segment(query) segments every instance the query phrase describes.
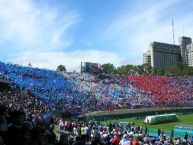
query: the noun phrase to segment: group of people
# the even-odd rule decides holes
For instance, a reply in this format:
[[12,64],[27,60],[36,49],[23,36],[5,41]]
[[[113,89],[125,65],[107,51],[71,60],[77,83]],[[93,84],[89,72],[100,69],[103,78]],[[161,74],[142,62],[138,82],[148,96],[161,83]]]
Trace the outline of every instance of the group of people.
[[10,64],[0,63],[0,80],[10,81],[12,84],[0,83],[0,145],[11,145],[15,144],[22,145],[72,145],[86,145],[90,144],[95,145],[101,144],[104,145],[108,144],[119,145],[136,145],[145,144],[149,145],[192,144],[187,138],[173,138],[173,136],[167,138],[163,131],[160,133],[157,138],[148,136],[147,129],[134,124],[128,124],[128,127],[126,128],[119,124],[111,124],[104,126],[92,122],[73,120],[69,120],[62,118],[58,118],[52,117],[53,111],[58,110],[65,112],[81,114],[91,111],[108,110],[127,108],[131,108],[132,106],[137,104],[143,107],[147,107],[164,105],[173,106],[192,106],[193,95],[193,77],[171,77],[149,76],[137,75],[123,76],[108,74],[99,74],[59,72],[43,69],[28,67],[23,67],[18,65]]
[[60,107],[60,109],[64,111],[68,111],[80,113],[80,109],[83,112],[93,111],[100,110],[108,110],[124,108],[130,108],[132,104],[140,104],[146,106],[152,105],[152,103],[148,96],[142,94],[139,88],[132,86],[128,80],[121,76],[117,75],[113,75],[101,74],[97,75],[85,73],[72,73],[64,72],[66,73],[61,73],[54,71],[43,69],[29,67],[25,67],[13,64],[0,63],[0,77],[8,80],[12,82],[12,84],[17,85],[21,89],[27,91],[31,96],[38,97],[46,101],[50,104],[55,104],[56,107]]
[[174,106],[192,106],[193,104],[193,100],[192,102],[193,96],[193,78],[192,76],[186,77],[178,76],[180,77],[174,77],[158,76],[154,76],[136,75],[132,75],[128,76],[128,78],[133,84],[146,92],[151,99],[156,105],[157,106],[161,105]]
[[76,140],[74,143],[70,142],[76,138],[74,137],[84,137],[82,141],[86,142],[88,144],[99,145],[188,145],[193,144],[192,140],[190,139],[188,134],[186,133],[185,132],[184,137],[174,137],[173,131],[172,130],[171,134],[166,135],[165,132],[158,129],[158,131],[157,135],[151,136],[148,135],[148,129],[147,127],[143,128],[142,126],[137,125],[134,123],[125,123],[127,122],[121,123],[120,122],[114,123],[110,123],[107,125],[102,125],[95,123],[82,121],[70,120],[69,120],[58,118],[55,126],[59,127],[61,134],[68,134],[69,145],[70,144],[78,145],[78,143],[80,143],[79,139],[77,144]]
[[21,110],[26,114],[27,118],[30,118],[35,121],[39,121],[44,119],[51,114],[54,110],[54,108],[49,104],[45,101],[39,98],[32,96],[25,91],[20,90],[20,89],[15,86],[3,85],[1,83],[0,90],[0,106],[4,106],[8,108],[11,111],[17,110]]
[[143,106],[150,106],[153,104],[152,102],[147,95],[144,95],[142,91],[138,88],[131,85],[130,81],[125,78],[124,76],[105,74],[100,74],[96,75],[87,73],[63,73],[63,75],[74,83],[78,92],[86,92],[86,100],[82,99],[84,105],[85,102],[86,104],[84,108],[89,108],[86,110],[93,110],[91,111],[97,110],[118,109],[129,108],[134,104],[139,104]]
[[35,118],[38,116],[31,116],[31,112],[28,112],[26,113],[20,109],[16,110],[12,108],[7,107],[2,105],[0,105],[0,145],[46,145],[48,141],[47,140],[51,138],[49,135],[51,128],[52,123],[48,123],[50,124],[46,126],[45,122],[39,118]]
[[111,74],[97,74],[69,72],[64,72],[62,73],[45,69],[34,68],[29,66],[30,67],[25,67],[13,64],[0,63],[0,79],[6,79],[10,81],[19,88],[26,91],[32,96],[37,97],[62,110],[67,111],[78,114],[90,111],[122,109],[126,109],[131,108],[137,106],[145,107],[160,106],[192,106],[193,90],[193,77],[176,77],[154,76],[135,75],[123,76]]
[[23,89],[28,90],[34,95],[46,100],[50,102],[60,99],[65,99],[69,93],[70,93],[73,88],[73,84],[67,79],[60,74],[55,71],[44,69],[35,68],[29,67],[25,67],[13,64],[8,64],[0,63],[0,68],[1,68],[0,72],[1,76],[2,76],[18,86]]
[[97,123],[92,122],[88,121],[82,121],[75,119],[71,119],[56,117],[52,117],[48,122],[42,121],[35,121],[31,118],[24,112],[20,110],[10,110],[10,108],[0,105],[0,145],[192,145],[193,143],[188,137],[188,134],[185,134],[184,138],[176,137],[175,139],[172,134],[168,138],[163,131],[158,130],[158,135],[154,136],[148,136],[148,127],[144,128],[140,126],[133,123],[129,123],[125,126],[120,123],[110,123],[104,126]]

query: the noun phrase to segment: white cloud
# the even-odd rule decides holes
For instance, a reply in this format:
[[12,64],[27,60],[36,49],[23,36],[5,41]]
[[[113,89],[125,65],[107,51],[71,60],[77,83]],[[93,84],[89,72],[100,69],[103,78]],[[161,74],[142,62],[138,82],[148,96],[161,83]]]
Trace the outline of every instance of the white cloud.
[[37,53],[31,52],[25,52],[12,55],[9,59],[9,62],[13,62],[22,65],[27,65],[30,63],[31,63],[33,67],[47,68],[55,70],[56,69],[58,65],[62,64],[66,66],[68,72],[69,71],[74,71],[72,70],[80,71],[80,63],[83,62],[91,62],[103,64],[104,63],[112,63],[116,66],[119,66],[120,57],[116,54],[112,52],[106,52],[94,50],[90,50],[86,51],[82,51],[66,52],[42,52]]
[[[79,71],[80,62],[88,61],[92,62],[105,63],[111,62],[117,66],[124,64],[138,64],[142,63],[142,55],[149,46],[150,41],[158,41],[172,43],[172,36],[171,19],[174,18],[175,24],[175,29],[176,43],[178,37],[182,35],[182,28],[185,27],[184,34],[193,37],[193,30],[192,11],[190,11],[183,16],[175,6],[180,7],[184,0],[171,0],[155,1],[151,0],[143,1],[131,2],[132,6],[123,12],[119,17],[111,21],[107,18],[103,21],[105,25],[108,21],[109,25],[104,28],[99,28],[98,37],[94,33],[92,38],[88,38],[85,33],[82,38],[78,38],[79,42],[76,39],[77,45],[81,42],[85,44],[86,50],[89,47],[95,47],[99,48],[94,50],[80,51],[76,49],[72,52],[64,50],[67,46],[70,50],[71,43],[75,47],[75,42],[71,34],[77,34],[69,31],[73,26],[79,23],[82,18],[77,11],[64,6],[59,8],[51,5],[46,5],[46,3],[39,5],[38,1],[30,0],[0,0],[0,34],[1,32],[0,39],[1,52],[6,54],[1,55],[1,57],[5,57],[7,61],[11,61],[15,63],[26,65],[30,62],[35,67],[55,69],[60,64],[66,65],[67,69],[71,71],[75,69]],[[106,48],[107,47],[112,47],[114,51],[108,51],[102,50],[98,47]],[[171,17],[171,10],[176,16]],[[89,16],[84,19],[89,21]],[[1,50],[4,46],[7,50]],[[116,46],[118,50],[114,50]],[[73,37],[77,38],[78,35]],[[81,29],[81,24],[79,28]],[[88,29],[88,31],[93,31]]]
[[69,28],[75,24],[79,21],[79,16],[75,11],[71,11],[63,9],[62,12],[59,10],[51,6],[42,5],[38,5],[38,0],[37,2],[30,0],[0,0],[0,33],[1,33],[0,37],[1,43],[5,43],[5,45],[10,43],[15,46],[13,48],[8,47],[11,51],[18,47],[17,51],[35,50],[42,51],[61,49],[63,49],[68,46],[72,43],[72,38],[69,36],[67,36]]
[[[142,56],[149,46],[150,42],[157,41],[169,43],[173,43],[172,36],[172,27],[171,22],[173,17],[175,24],[175,41],[178,45],[178,37],[183,35],[182,31],[183,25],[186,30],[184,34],[189,37],[193,37],[193,29],[192,24],[193,26],[192,15],[193,11],[186,12],[186,15],[182,15],[180,11],[174,6],[182,7],[181,4],[184,0],[171,0],[169,1],[165,0],[163,1],[156,1],[156,3],[145,1],[138,5],[133,6],[132,8],[125,11],[123,15],[116,19],[112,22],[110,22],[108,27],[102,36],[110,41],[114,41],[120,44],[120,48],[125,50],[123,51],[128,53],[129,59],[124,59],[126,60],[122,62],[129,62],[133,64],[138,64],[142,63]],[[181,10],[185,10],[185,8],[181,8]],[[174,15],[172,17],[172,11]]]

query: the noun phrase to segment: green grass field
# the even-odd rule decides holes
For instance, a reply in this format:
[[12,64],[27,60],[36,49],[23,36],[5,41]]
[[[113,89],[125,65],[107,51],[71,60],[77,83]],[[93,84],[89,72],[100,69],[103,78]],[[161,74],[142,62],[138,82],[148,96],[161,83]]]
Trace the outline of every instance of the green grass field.
[[136,124],[144,127],[147,126],[149,128],[156,129],[160,128],[162,130],[166,131],[170,131],[177,125],[183,124],[186,125],[193,125],[193,114],[188,114],[190,115],[179,115],[179,121],[177,122],[166,123],[153,125],[147,125],[143,123],[145,118],[141,118],[137,120],[133,118],[128,118],[116,120],[107,120],[106,124],[107,123],[114,122],[132,122]]

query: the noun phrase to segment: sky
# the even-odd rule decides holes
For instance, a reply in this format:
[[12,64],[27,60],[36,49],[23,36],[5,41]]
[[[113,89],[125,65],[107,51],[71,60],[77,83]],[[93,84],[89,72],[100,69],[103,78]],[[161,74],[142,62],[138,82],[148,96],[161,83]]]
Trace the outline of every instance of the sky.
[[33,67],[45,68],[55,70],[59,64],[65,65],[68,71],[80,71],[80,62],[112,63],[117,67],[122,65],[131,64],[142,64],[143,58],[143,53],[148,49],[149,45],[152,41],[156,41],[169,43],[173,43],[172,30],[172,19],[174,20],[175,38],[175,43],[178,44],[178,38],[181,36],[193,37],[193,0],[0,0],[0,62],[9,62],[25,66],[31,63]]

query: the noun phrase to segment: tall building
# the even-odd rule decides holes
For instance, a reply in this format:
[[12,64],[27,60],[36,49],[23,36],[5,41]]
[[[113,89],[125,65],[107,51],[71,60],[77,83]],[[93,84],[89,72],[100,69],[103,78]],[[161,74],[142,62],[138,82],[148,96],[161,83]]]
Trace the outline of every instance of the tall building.
[[180,62],[180,47],[177,45],[168,44],[159,42],[152,42],[150,45],[151,62],[151,66],[156,69],[159,70],[159,69],[168,68],[175,65],[179,60]]
[[161,69],[169,68],[176,65],[177,62],[182,62],[188,64],[189,66],[193,66],[193,50],[192,39],[188,37],[184,37],[184,36],[179,38],[179,45],[170,44],[159,42],[152,42],[148,50],[143,56],[143,62],[145,63],[150,62],[151,66],[156,69],[158,70]]
[[188,56],[187,51],[187,45],[191,44],[192,43],[192,39],[191,38],[182,36],[182,37],[179,38],[179,42],[181,54],[182,63],[183,62],[186,64],[188,64],[188,58],[187,54]]
[[143,54],[143,64],[151,64],[151,57],[150,50],[147,51],[147,52]]
[[188,66],[189,66],[193,67],[193,44],[189,44],[191,45],[187,45],[187,54],[188,62]]

